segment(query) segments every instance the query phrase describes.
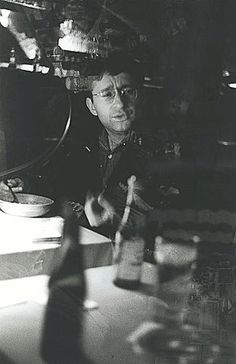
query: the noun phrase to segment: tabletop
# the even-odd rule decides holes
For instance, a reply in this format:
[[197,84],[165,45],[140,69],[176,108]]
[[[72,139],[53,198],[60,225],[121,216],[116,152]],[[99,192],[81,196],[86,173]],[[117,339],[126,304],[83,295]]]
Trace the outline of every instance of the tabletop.
[[[156,269],[152,264],[144,263],[141,289],[135,292],[116,287],[113,283],[113,267],[111,266],[87,269],[85,273],[88,291],[87,298],[94,300],[98,303],[98,308],[85,313],[83,343],[85,351],[95,363],[100,364],[112,363],[139,364],[155,364],[154,358],[148,354],[135,354],[126,339],[130,334],[141,322],[152,318],[154,307],[165,303],[155,298],[155,289]],[[42,275],[11,280],[11,284],[7,281],[0,281],[0,288],[3,296],[18,290],[18,304],[7,306],[7,302],[0,310],[0,320],[1,324],[0,337],[0,364],[43,364],[39,352],[40,338],[47,294],[47,288],[48,276]]]
[[[154,322],[154,317],[161,316],[167,309],[166,303],[160,299],[159,291],[157,290],[158,270],[156,266],[148,263],[144,263],[142,273],[142,281],[140,289],[136,291],[127,290],[116,287],[113,283],[113,266],[108,266],[86,269],[85,274],[87,285],[87,299],[94,301],[98,304],[98,308],[83,312],[83,330],[82,343],[84,351],[94,364],[174,364],[178,361],[171,361],[158,357],[146,352],[142,353],[134,352],[133,348],[127,338],[144,322]],[[0,364],[43,364],[40,354],[40,341],[42,333],[42,327],[48,294],[47,286],[49,277],[45,275],[41,275],[4,281],[0,281],[1,300],[0,311]],[[155,339],[155,347],[160,344],[168,348],[168,342],[173,345],[180,340],[187,340],[190,349],[196,347],[197,360],[193,361],[194,364],[212,363],[216,364],[234,364],[236,355],[235,348],[236,333],[235,328],[235,315],[230,315],[228,326],[220,329],[215,326],[218,319],[214,314],[215,300],[203,305],[200,320],[201,329],[197,328],[189,331],[190,326],[186,323],[182,328],[189,328],[184,331],[179,326],[177,331],[160,331],[161,337]],[[220,359],[215,361],[209,361],[209,355],[217,354],[220,349]],[[188,331],[190,337],[183,336]],[[172,336],[173,332],[176,338],[173,342]],[[197,339],[195,338],[198,333],[202,335]],[[175,281],[171,285],[175,290]],[[12,294],[12,300],[7,300]]]
[[[63,224],[63,220],[60,216],[31,218],[21,217],[8,215],[0,211],[0,280],[16,278],[41,274],[46,274],[50,273],[50,266],[55,253],[55,249],[59,247],[62,234]],[[84,267],[88,268],[112,264],[112,249],[111,240],[106,237],[91,230],[81,226],[79,230],[80,234],[79,238],[84,256]]]

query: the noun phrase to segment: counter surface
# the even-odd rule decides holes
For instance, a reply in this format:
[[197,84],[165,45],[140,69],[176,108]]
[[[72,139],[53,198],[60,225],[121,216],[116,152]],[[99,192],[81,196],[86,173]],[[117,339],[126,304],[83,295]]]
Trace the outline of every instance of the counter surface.
[[[41,274],[49,274],[51,263],[53,259],[55,251],[60,245],[63,226],[63,220],[60,216],[50,217],[32,218],[18,217],[5,214],[0,211],[0,229],[1,233],[0,244],[0,280],[24,277]],[[86,228],[80,226],[80,242],[82,246],[82,250],[84,255],[84,264],[85,268],[109,265],[112,263],[112,249],[111,240],[104,236]]]
[[[112,266],[93,268],[86,270],[86,275],[88,290],[88,298],[96,301],[99,305],[98,309],[86,312],[84,319],[84,334],[83,341],[85,350],[93,361],[98,364],[122,363],[129,364],[155,364],[154,358],[148,354],[138,355],[134,354],[129,344],[126,340],[127,336],[144,320],[152,318],[154,304],[160,305],[163,303],[154,297],[155,266],[145,263],[143,271],[142,286],[140,291],[133,292],[121,289],[112,284],[113,270]],[[23,302],[0,309],[0,320],[1,324],[0,337],[0,364],[42,364],[39,353],[39,347],[43,316],[45,307],[45,298],[47,294],[47,286],[48,276],[42,275],[11,280],[11,288],[8,281],[0,281],[0,288],[3,295],[10,291],[19,291]]]

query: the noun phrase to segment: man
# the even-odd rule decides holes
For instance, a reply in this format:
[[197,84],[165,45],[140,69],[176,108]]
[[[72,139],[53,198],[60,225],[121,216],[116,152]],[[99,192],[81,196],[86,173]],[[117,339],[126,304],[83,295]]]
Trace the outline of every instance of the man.
[[63,197],[72,202],[79,215],[84,207],[85,216],[91,226],[105,225],[106,229],[102,231],[108,235],[112,236],[123,213],[126,202],[127,190],[127,181],[133,174],[136,178],[134,196],[134,202],[132,211],[133,215],[142,214],[151,209],[158,201],[158,193],[149,176],[148,166],[151,159],[152,151],[150,138],[139,135],[135,130],[135,125],[138,115],[142,91],[143,77],[139,63],[122,55],[115,55],[99,62],[93,61],[91,69],[87,71],[90,75],[90,91],[86,98],[86,105],[92,116],[98,120],[100,125],[99,132],[94,135],[91,129],[90,143],[83,143],[76,139],[62,155],[55,155],[48,169],[48,178],[51,182],[51,188],[47,191],[42,189],[41,194],[48,195],[56,199]]
[[[134,174],[137,178],[136,188],[140,191],[136,196],[136,200],[144,188],[144,180],[147,180],[147,163],[149,158],[148,153],[141,145],[142,141],[137,135],[134,130],[134,126],[137,116],[137,112],[139,99],[138,94],[141,87],[142,79],[140,75],[139,65],[129,61],[124,61],[124,58],[112,57],[104,63],[99,76],[92,81],[91,86],[91,97],[86,97],[86,104],[91,114],[97,117],[102,124],[103,128],[99,136],[98,149],[100,176],[100,184],[102,188],[102,194],[111,204],[115,209],[119,217],[124,209],[127,191],[127,179]],[[139,198],[138,201],[141,209],[148,209],[149,205]]]
[[[150,209],[150,202],[153,196],[147,188],[149,181],[147,166],[150,160],[151,151],[148,140],[139,136],[134,130],[138,109],[143,78],[140,72],[140,65],[134,61],[117,55],[93,64],[93,69],[89,70],[91,75],[90,92],[86,99],[86,104],[91,114],[99,120],[101,126],[99,134],[88,144],[75,143],[67,154],[63,168],[60,160],[60,168],[56,167],[55,171],[63,171],[60,177],[56,178],[54,185],[60,190],[64,192],[68,199],[74,202],[75,208],[80,208],[80,204],[85,205],[85,212],[91,225],[100,225],[112,216],[120,218],[123,213],[126,201],[127,191],[127,180],[132,175],[136,176],[135,191],[135,204],[137,211],[141,213]],[[108,234],[112,231],[110,226]]]

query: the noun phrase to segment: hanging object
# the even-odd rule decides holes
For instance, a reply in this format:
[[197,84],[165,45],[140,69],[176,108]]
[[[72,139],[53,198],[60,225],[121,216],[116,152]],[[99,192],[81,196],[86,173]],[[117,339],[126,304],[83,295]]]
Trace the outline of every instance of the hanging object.
[[16,5],[22,6],[34,9],[41,10],[47,10],[50,5],[48,1],[40,0],[34,1],[36,0],[2,0],[3,3]]

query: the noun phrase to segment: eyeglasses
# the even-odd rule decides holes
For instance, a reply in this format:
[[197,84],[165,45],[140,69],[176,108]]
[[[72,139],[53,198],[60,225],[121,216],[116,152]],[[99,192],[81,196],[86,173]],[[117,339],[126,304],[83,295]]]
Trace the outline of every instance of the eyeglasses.
[[115,88],[104,90],[97,93],[91,94],[94,96],[98,96],[105,100],[105,101],[110,102],[112,103],[114,100],[117,93],[121,96],[127,99],[132,101],[136,99],[137,97],[137,89],[130,87],[126,87],[119,89]]

